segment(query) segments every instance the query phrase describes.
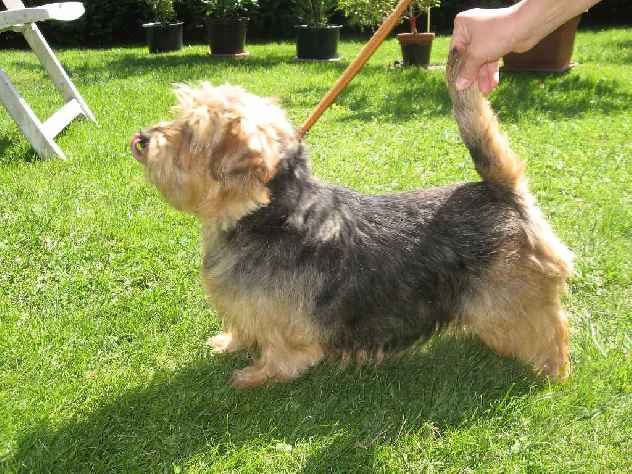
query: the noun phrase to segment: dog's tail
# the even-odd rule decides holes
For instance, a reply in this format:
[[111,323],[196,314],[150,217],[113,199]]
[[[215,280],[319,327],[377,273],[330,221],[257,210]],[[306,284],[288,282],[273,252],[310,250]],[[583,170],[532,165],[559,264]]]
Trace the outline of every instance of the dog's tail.
[[525,165],[512,151],[505,137],[500,130],[497,119],[488,102],[480,92],[476,84],[463,91],[457,91],[455,86],[462,60],[461,54],[453,48],[449,55],[446,74],[449,92],[453,103],[453,112],[459,127],[463,141],[469,150],[479,175],[487,182],[493,183],[509,190],[515,190],[523,183]]

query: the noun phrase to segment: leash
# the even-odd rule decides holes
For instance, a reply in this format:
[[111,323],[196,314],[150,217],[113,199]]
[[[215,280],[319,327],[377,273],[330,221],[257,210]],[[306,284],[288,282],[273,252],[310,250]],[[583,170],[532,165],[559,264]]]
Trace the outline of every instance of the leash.
[[318,120],[321,116],[331,105],[337,97],[348,85],[356,76],[398,23],[406,10],[414,0],[400,0],[396,8],[375,33],[370,40],[363,48],[355,59],[346,69],[338,80],[321,100],[298,131],[298,136],[301,141]]

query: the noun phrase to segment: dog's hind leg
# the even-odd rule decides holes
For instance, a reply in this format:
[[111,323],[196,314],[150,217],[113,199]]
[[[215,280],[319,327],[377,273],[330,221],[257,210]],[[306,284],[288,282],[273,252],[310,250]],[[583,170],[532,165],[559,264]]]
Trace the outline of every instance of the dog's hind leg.
[[513,357],[534,366],[535,370],[556,380],[566,379],[570,371],[567,318],[561,306],[560,297],[563,287],[563,280],[550,276],[546,276],[529,265],[500,265],[484,279],[484,287],[479,290],[467,307],[464,320],[466,326],[479,336],[482,341],[502,356]]

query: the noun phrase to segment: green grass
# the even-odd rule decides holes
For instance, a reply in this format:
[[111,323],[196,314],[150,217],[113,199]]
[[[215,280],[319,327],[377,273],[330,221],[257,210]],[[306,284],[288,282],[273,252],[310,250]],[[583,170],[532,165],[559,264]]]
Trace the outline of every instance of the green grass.
[[[246,356],[212,357],[203,342],[220,328],[216,315],[205,303],[199,280],[199,227],[193,218],[178,214],[162,202],[128,152],[128,139],[137,129],[166,117],[173,100],[169,83],[202,79],[240,84],[258,94],[278,96],[296,123],[300,123],[360,48],[360,42],[342,43],[342,64],[309,64],[292,62],[292,44],[252,45],[252,58],[238,62],[210,60],[203,46],[188,47],[176,54],[150,57],[143,48],[61,51],[59,56],[98,118],[99,125],[76,121],[58,140],[70,160],[39,161],[4,111],[0,118],[0,471],[119,472],[418,472],[422,471],[561,472],[631,472],[632,462],[632,28],[579,34],[574,58],[581,64],[569,74],[558,76],[505,76],[491,99],[516,150],[528,161],[531,186],[558,234],[576,252],[578,272],[566,301],[571,317],[574,373],[566,384],[550,385],[516,362],[498,357],[474,340],[442,335],[404,359],[378,368],[340,370],[325,364],[292,383],[238,393],[226,385],[232,369],[247,364]],[[477,179],[453,121],[441,72],[390,68],[399,55],[394,41],[389,40],[309,136],[315,172],[322,178],[375,194]],[[1,51],[2,65],[40,115],[48,115],[62,102],[30,53]],[[448,39],[438,38],[432,62],[445,61]]]

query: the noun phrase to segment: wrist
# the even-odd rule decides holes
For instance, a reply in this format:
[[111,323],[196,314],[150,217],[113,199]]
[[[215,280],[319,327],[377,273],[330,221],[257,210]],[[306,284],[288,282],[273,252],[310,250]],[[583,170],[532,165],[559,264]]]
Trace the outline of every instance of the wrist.
[[519,2],[507,8],[509,9],[508,19],[508,23],[511,30],[510,39],[511,37],[511,51],[519,53],[524,52],[530,49],[538,42],[534,40],[532,28],[531,26],[533,21],[532,12],[528,5],[528,2]]

